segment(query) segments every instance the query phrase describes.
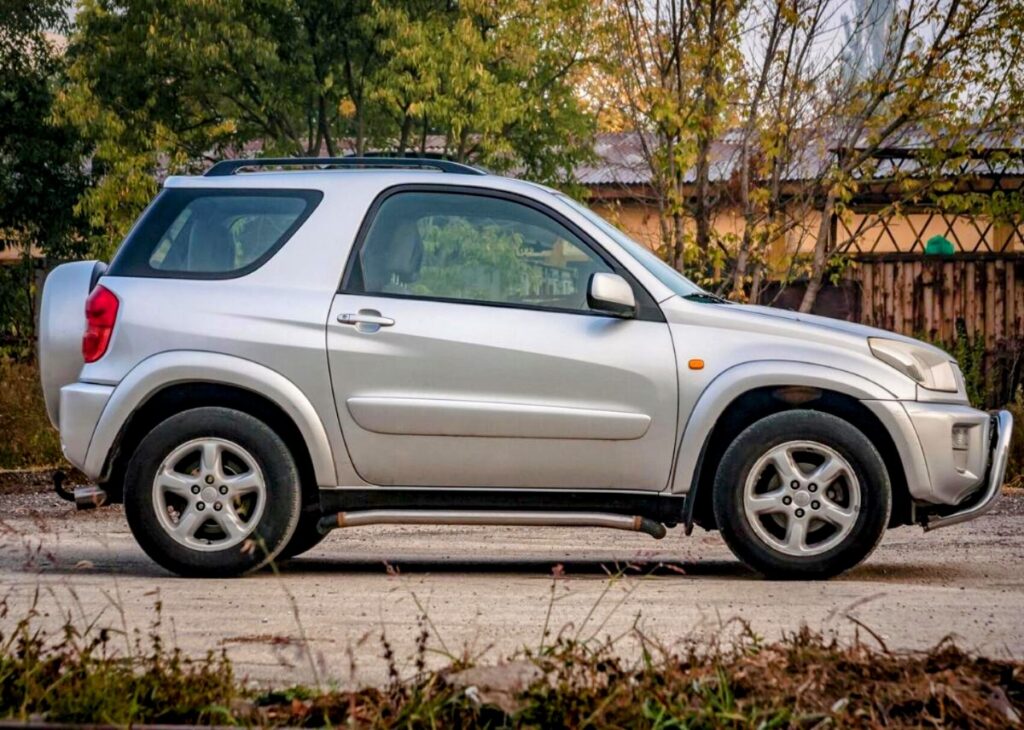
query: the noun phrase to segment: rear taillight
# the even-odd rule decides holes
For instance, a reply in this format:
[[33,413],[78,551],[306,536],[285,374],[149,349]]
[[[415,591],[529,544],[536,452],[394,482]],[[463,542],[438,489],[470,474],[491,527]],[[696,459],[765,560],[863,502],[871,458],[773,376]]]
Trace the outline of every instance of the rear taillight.
[[82,354],[85,362],[90,363],[100,359],[107,350],[116,320],[119,304],[117,297],[110,291],[101,285],[97,285],[87,298],[85,310],[86,318],[86,329],[82,343]]

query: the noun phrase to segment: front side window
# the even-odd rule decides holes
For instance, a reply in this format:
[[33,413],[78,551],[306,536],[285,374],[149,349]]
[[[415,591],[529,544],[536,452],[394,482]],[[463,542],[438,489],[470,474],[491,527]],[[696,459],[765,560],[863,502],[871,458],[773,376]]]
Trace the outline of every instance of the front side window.
[[675,294],[684,297],[702,294],[709,294],[673,268],[648,249],[637,242],[589,208],[567,196],[559,194],[561,199],[597,226],[630,254],[650,273]]
[[111,275],[138,276],[172,276],[225,278],[250,272],[270,258],[307,218],[323,195],[317,191],[170,189],[161,194],[126,240],[111,266]]
[[573,311],[588,311],[587,289],[592,273],[613,271],[607,263],[566,227],[536,209],[507,199],[470,194],[410,191],[391,195],[379,207],[343,286],[348,293],[380,294],[524,306]]

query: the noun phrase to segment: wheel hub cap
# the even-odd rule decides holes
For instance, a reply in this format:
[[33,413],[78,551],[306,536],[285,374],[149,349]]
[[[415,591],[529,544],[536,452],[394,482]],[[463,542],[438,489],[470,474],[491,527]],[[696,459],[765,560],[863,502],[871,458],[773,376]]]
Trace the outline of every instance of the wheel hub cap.
[[847,460],[833,448],[821,443],[809,441],[791,441],[772,447],[759,458],[748,475],[743,494],[744,515],[757,537],[770,548],[789,556],[805,557],[824,553],[842,543],[855,527],[861,504],[861,488],[855,472]]
[[258,524],[266,505],[267,497],[266,481],[255,458],[237,443],[217,438],[201,438],[189,441],[174,449],[162,462],[153,480],[153,501],[161,527],[177,542],[191,549],[203,551],[223,550],[239,544],[249,536]]

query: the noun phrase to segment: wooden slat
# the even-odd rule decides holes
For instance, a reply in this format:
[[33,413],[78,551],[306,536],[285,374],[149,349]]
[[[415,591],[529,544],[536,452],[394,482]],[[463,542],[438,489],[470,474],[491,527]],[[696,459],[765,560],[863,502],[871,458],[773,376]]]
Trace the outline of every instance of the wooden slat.
[[1013,262],[1007,262],[1005,268],[1004,300],[1005,306],[1005,314],[1004,337],[1011,338],[1017,334],[1018,330],[1016,322],[1016,297],[1015,286],[1016,264]]
[[995,267],[995,262],[990,260],[985,263],[984,312],[984,330],[986,342],[990,342],[994,345],[992,338],[995,326],[995,290],[996,286]]
[[924,336],[931,338],[935,336],[933,326],[932,315],[934,307],[934,270],[930,262],[923,262],[923,269],[921,277],[922,293],[922,311],[919,320],[921,332]]

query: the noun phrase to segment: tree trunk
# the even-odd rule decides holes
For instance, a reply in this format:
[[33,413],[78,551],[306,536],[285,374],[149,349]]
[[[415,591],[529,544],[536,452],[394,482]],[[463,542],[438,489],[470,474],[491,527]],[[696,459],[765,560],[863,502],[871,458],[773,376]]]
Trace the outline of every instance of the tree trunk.
[[798,311],[808,314],[813,308],[817,297],[823,285],[823,278],[832,246],[831,235],[831,220],[835,203],[835,194],[830,191],[827,195],[821,213],[821,218],[812,261],[812,266],[806,290]]
[[695,172],[696,178],[696,198],[694,206],[696,233],[696,243],[698,250],[701,254],[706,254],[709,248],[711,237],[711,214],[709,202],[709,196],[710,184],[709,180],[710,170],[709,160],[710,150],[710,139],[701,140]]
[[684,228],[683,216],[678,212],[672,213],[672,227],[671,264],[677,271],[683,271],[684,236],[683,232]]
[[752,275],[748,303],[756,305],[760,304],[761,292],[764,281],[764,265],[759,262],[754,266],[754,271]]
[[[320,130],[318,137],[322,136],[325,144],[328,157],[335,157],[335,150],[329,127],[327,121],[327,110],[325,97],[321,94],[319,99],[318,124]],[[318,148],[314,152],[315,156],[320,156],[319,141]]]
[[400,156],[404,154],[409,143],[409,137],[412,129],[413,119],[407,110],[404,114],[403,121],[401,127],[397,151]]

